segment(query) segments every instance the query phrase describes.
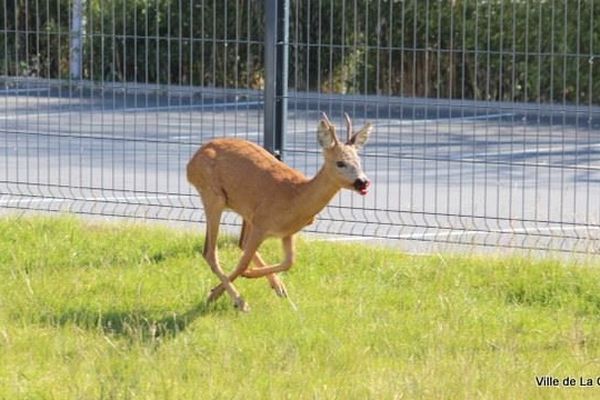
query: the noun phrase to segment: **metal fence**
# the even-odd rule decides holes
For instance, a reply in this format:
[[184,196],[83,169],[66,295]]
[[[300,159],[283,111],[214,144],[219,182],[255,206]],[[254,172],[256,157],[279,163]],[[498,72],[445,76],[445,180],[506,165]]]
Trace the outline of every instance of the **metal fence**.
[[[453,0],[449,1],[333,0],[329,1],[173,0],[130,2],[123,0],[2,0],[0,20],[0,209],[54,211],[187,222],[203,221],[199,200],[185,180],[184,165],[199,145],[216,136],[239,136],[281,151],[284,161],[310,175],[317,171],[321,159],[314,130],[321,110],[341,125],[343,112],[348,112],[358,125],[367,120],[375,122],[375,133],[363,152],[364,166],[375,185],[366,199],[343,191],[308,231],[364,239],[393,239],[406,248],[476,246],[546,249],[596,253],[600,224],[600,3],[594,0],[514,1]],[[240,221],[228,214],[225,223],[234,226]],[[273,12],[274,4],[290,7]],[[278,78],[288,85],[274,84]]]

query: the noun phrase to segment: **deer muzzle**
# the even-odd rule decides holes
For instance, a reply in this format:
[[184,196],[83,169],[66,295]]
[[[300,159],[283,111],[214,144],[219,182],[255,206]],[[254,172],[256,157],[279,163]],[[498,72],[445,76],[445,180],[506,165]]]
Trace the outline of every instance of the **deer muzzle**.
[[368,193],[368,187],[370,186],[370,182],[368,179],[364,178],[357,178],[354,182],[353,186],[354,186],[355,190],[364,196]]

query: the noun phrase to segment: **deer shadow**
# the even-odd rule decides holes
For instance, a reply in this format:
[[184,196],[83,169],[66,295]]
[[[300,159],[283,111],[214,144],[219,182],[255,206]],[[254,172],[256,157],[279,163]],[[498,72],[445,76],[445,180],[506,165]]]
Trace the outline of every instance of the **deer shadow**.
[[[108,337],[115,337],[124,338],[134,342],[154,342],[159,343],[166,339],[172,339],[184,331],[196,320],[208,314],[217,315],[229,312],[231,308],[227,302],[216,302],[208,303],[203,299],[190,306],[187,310],[161,310],[146,308],[142,305],[123,309],[116,308],[103,309],[92,306],[87,306],[68,308],[62,312],[54,312],[47,310],[36,320],[40,323],[51,326],[75,326],[81,329],[100,333]],[[237,239],[229,235],[222,235],[219,239],[220,247],[237,247]],[[162,253],[148,254],[148,259],[153,263],[163,262],[169,256]],[[203,243],[199,243],[194,246],[194,252],[202,252]]]
[[64,326],[73,325],[88,331],[99,332],[108,337],[114,337],[125,338],[132,342],[139,342],[160,344],[162,341],[172,339],[187,329],[195,320],[208,314],[225,313],[228,308],[223,304],[216,303],[208,304],[203,300],[181,313],[174,311],[165,311],[157,317],[157,312],[144,309],[118,310],[103,311],[98,309],[85,308],[73,309],[57,314],[51,314],[41,317],[41,323],[53,326]]

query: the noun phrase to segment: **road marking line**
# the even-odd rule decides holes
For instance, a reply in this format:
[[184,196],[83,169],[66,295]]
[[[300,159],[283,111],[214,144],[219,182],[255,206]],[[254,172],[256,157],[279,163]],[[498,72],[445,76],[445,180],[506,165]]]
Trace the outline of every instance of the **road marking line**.
[[[95,115],[99,114],[108,115],[113,114],[142,112],[189,110],[221,109],[235,106],[241,108],[264,104],[264,101],[254,101],[250,102],[238,102],[218,103],[210,104],[210,103],[191,105],[173,106],[141,107],[134,107],[119,109],[75,109],[51,112],[37,113],[16,113],[12,115],[4,115],[0,116],[0,120],[8,120],[32,118],[37,118],[41,116],[56,116],[70,114],[79,114],[77,115],[90,114]],[[68,101],[72,99],[64,99]]]
[[263,101],[251,101],[247,102],[239,102],[217,103],[212,104],[208,103],[198,104],[194,105],[176,106],[164,106],[150,107],[144,108],[136,107],[128,108],[120,110],[114,110],[117,112],[125,112],[127,113],[132,112],[155,111],[159,111],[163,110],[168,111],[179,109],[206,109],[219,108],[236,107],[240,108],[264,104]]
[[518,155],[525,155],[529,154],[546,153],[538,157],[545,157],[553,154],[557,154],[559,155],[566,152],[581,151],[579,152],[589,151],[595,148],[600,147],[600,143],[593,143],[595,144],[588,145],[564,147],[559,148],[553,147],[535,148],[523,150],[515,149],[512,151],[497,152],[477,153],[470,155],[469,157],[457,158],[458,159],[466,161],[478,161],[482,160],[486,157],[496,157]]
[[50,91],[50,88],[30,88],[26,89],[10,89],[0,90],[0,95],[24,93],[33,92]]
[[375,124],[376,127],[397,126],[410,125],[417,123],[428,124],[451,121],[472,121],[494,119],[506,117],[511,117],[515,115],[514,113],[499,113],[497,114],[481,115],[469,117],[454,117],[450,118],[428,119],[410,119],[392,120],[388,122],[378,123]]

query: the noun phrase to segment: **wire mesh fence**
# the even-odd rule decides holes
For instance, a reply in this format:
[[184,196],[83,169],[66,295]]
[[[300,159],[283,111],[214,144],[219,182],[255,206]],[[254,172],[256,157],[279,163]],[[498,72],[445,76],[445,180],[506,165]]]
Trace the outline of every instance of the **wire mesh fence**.
[[[592,253],[597,251],[600,216],[600,69],[600,3],[592,0],[533,1],[301,0],[289,2],[288,61],[287,125],[283,151],[284,161],[310,175],[317,172],[321,160],[315,135],[316,121],[323,110],[340,126],[347,111],[358,125],[371,120],[377,129],[363,152],[364,168],[375,185],[366,199],[343,191],[308,230],[346,237],[391,239],[411,248],[411,243],[550,249]],[[265,80],[265,22],[265,2],[249,0],[157,0],[139,3],[121,0],[3,0],[0,16],[0,110],[0,208],[11,210],[67,211],[78,213],[195,222],[204,220],[198,199],[185,180],[184,165],[199,145],[214,137],[236,136],[264,144]],[[226,223],[236,226],[238,219],[227,214]]]

